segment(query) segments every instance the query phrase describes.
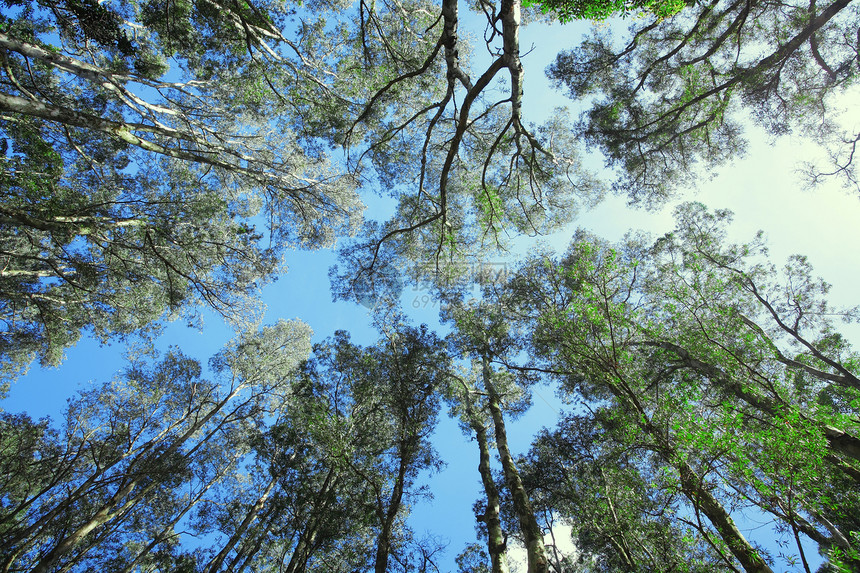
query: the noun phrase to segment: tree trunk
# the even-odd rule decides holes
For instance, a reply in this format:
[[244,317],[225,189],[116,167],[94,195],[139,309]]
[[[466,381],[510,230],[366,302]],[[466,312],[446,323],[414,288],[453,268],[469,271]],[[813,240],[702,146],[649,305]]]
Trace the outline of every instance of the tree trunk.
[[325,514],[328,504],[325,498],[331,488],[335,487],[338,479],[334,469],[330,469],[316,497],[313,507],[314,512],[309,518],[305,528],[300,535],[284,573],[300,573],[304,571],[313,551],[321,520],[325,519]]
[[639,426],[654,439],[656,445],[655,449],[665,461],[679,472],[682,491],[696,509],[705,514],[734,555],[748,573],[773,573],[769,567],[736,526],[730,515],[715,496],[711,494],[706,484],[694,471],[671,443],[668,434],[654,424],[642,405],[638,400],[632,388],[620,378],[608,378],[603,385],[632,410],[636,412]]
[[219,570],[230,552],[245,534],[247,530],[256,518],[278,481],[278,477],[274,476],[269,482],[263,492],[248,512],[242,522],[215,558],[211,561],[204,571],[207,573],[213,573]]
[[471,428],[475,431],[479,449],[479,464],[478,469],[480,474],[487,499],[484,515],[480,517],[487,526],[488,538],[487,543],[492,565],[492,573],[508,573],[509,569],[507,561],[506,548],[507,541],[501,525],[500,514],[500,498],[492,475],[490,463],[490,455],[486,427],[477,417],[472,409],[469,394],[469,389],[465,388],[466,411]]
[[88,521],[62,540],[36,564],[30,573],[46,573],[54,568],[56,562],[83,541],[90,532],[116,516],[124,514],[132,507],[151,489],[152,485],[147,487],[114,511],[111,511],[123,498],[131,493],[137,485],[136,481],[132,480],[113,495]]
[[505,425],[500,405],[499,397],[492,382],[488,355],[483,355],[483,381],[489,397],[489,408],[494,424],[496,443],[506,481],[512,495],[514,507],[517,514],[526,546],[528,561],[528,573],[548,573],[548,561],[543,541],[543,532],[538,524],[515,463],[508,447]]
[[399,447],[399,455],[400,459],[397,477],[389,501],[378,539],[375,563],[375,573],[385,573],[387,569],[393,527],[395,518],[401,506],[405,483],[406,472],[411,462],[416,449],[413,444],[414,438],[408,436],[403,438]]
[[[138,480],[132,480],[123,486],[90,518],[82,525],[77,527],[74,532],[64,538],[36,564],[30,573],[47,573],[59,559],[79,545],[93,530],[116,518],[121,518],[161,482],[155,478],[150,484],[136,492],[133,496],[123,503],[123,499],[134,491],[138,484]],[[243,389],[244,385],[240,384],[233,388],[227,396],[213,406],[211,410],[194,421],[184,433],[175,440],[159,455],[166,457],[176,452],[219,412]],[[151,447],[155,442],[151,441],[140,451],[130,463],[126,471],[130,471],[136,464],[145,462]],[[197,447],[184,454],[185,457],[191,456]],[[67,498],[63,503],[69,503]]]
[[639,413],[640,419],[639,426],[654,438],[658,445],[658,451],[666,462],[673,466],[679,473],[682,491],[696,509],[701,511],[708,518],[730,550],[748,573],[774,573],[739,530],[728,512],[711,492],[704,481],[680,455],[676,448],[671,444],[668,436],[661,429],[654,425],[640,404],[614,384],[609,384],[613,392],[620,397]]
[[708,490],[704,483],[686,462],[680,460],[674,464],[680,474],[682,490],[695,506],[705,514],[714,526],[733,554],[748,573],[774,573],[758,553],[749,543],[737,527],[729,514],[722,505]]

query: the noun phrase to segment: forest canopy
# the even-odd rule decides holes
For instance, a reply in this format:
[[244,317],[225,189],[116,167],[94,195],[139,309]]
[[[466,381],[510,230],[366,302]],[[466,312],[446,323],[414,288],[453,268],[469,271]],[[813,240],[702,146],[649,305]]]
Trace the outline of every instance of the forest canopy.
[[[0,385],[27,386],[31,364],[57,368],[82,338],[120,344],[128,361],[113,379],[84,386],[53,419],[0,410],[0,571],[206,572],[507,572],[517,568],[532,571],[860,571],[860,359],[844,326],[858,321],[860,310],[831,303],[828,286],[803,255],[773,261],[762,233],[739,244],[730,239],[731,211],[686,201],[674,209],[674,230],[653,235],[632,231],[617,242],[573,226],[578,217],[612,193],[657,210],[744,154],[751,133],[762,127],[772,138],[802,132],[822,148],[831,163],[800,166],[810,187],[832,179],[860,195],[854,157],[860,134],[839,115],[860,70],[860,15],[856,2],[695,1],[679,2],[380,0],[373,2],[178,0],[0,0]],[[261,293],[284,275],[293,252],[337,248],[330,293],[337,301],[370,305],[374,337],[265,314]],[[477,539],[446,539],[415,526],[411,513],[432,498],[432,476],[468,457],[479,492],[471,513]],[[525,65],[519,32],[530,20],[562,34],[581,20],[606,21],[557,54],[545,73],[577,109],[540,113],[524,103],[524,90],[541,72]],[[177,318],[202,331],[204,315],[228,323],[235,334],[210,358],[165,345],[159,334]],[[521,452],[513,447],[516,420],[528,412],[538,387],[553,388],[566,409]],[[399,294],[403,285],[420,283],[442,312],[432,326],[416,326]],[[441,457],[436,430],[451,420],[461,429],[461,460]],[[562,252],[530,240],[566,232]],[[495,260],[507,261],[505,273],[482,272]]]

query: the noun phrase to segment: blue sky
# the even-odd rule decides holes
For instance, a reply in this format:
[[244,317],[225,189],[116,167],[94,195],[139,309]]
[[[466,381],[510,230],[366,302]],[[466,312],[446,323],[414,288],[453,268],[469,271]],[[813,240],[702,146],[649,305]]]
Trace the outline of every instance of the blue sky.
[[[729,208],[735,211],[735,223],[729,232],[733,240],[744,241],[761,228],[767,234],[773,259],[777,264],[794,252],[807,255],[819,275],[832,284],[831,299],[836,305],[856,305],[860,262],[860,199],[835,185],[804,192],[792,168],[815,152],[798,137],[785,137],[772,146],[760,132],[751,142],[747,158],[722,168],[718,176],[678,199],[697,199],[712,208]],[[376,340],[368,308],[348,302],[332,303],[327,270],[337,261],[333,251],[294,252],[287,257],[288,273],[264,289],[265,324],[281,319],[299,318],[314,328],[316,343],[342,328],[351,332],[354,341],[368,345]],[[437,434],[436,446],[448,467],[427,481],[436,495],[434,505],[418,504],[411,520],[419,535],[426,529],[451,540],[446,562],[453,567],[453,559],[474,537],[474,516],[471,509],[479,490],[476,444],[465,439],[454,422],[444,419]],[[67,351],[67,361],[58,369],[44,369],[34,366],[29,374],[12,385],[10,397],[0,405],[6,411],[29,411],[34,418],[50,414],[57,420],[67,398],[92,381],[107,381],[122,365],[122,344],[101,347],[90,339]],[[573,103],[550,89],[542,72],[560,49],[575,45],[580,31],[590,25],[580,23],[563,27],[527,26],[520,38],[526,72],[524,110],[529,121],[540,121],[539,111]],[[560,250],[566,246],[573,228],[580,225],[613,241],[631,228],[644,229],[659,235],[672,229],[671,204],[654,213],[627,208],[624,198],[610,197],[595,209],[585,213],[565,231],[543,240]],[[208,315],[202,331],[188,328],[179,321],[168,327],[159,344],[180,346],[184,352],[205,362],[230,338],[231,330],[217,317]],[[536,429],[554,424],[559,406],[550,389],[537,388],[533,409],[509,429],[513,452],[525,452]],[[427,322],[434,326],[438,309],[434,303],[427,304],[424,291],[406,285],[402,301],[406,311],[411,313],[416,323]],[[850,107],[848,120],[856,129],[860,121],[860,96],[844,100]],[[384,202],[370,199],[372,218],[378,218]],[[857,340],[857,328],[853,327],[845,332]],[[463,26],[467,29],[471,19],[463,17]],[[421,309],[412,311],[415,302]]]

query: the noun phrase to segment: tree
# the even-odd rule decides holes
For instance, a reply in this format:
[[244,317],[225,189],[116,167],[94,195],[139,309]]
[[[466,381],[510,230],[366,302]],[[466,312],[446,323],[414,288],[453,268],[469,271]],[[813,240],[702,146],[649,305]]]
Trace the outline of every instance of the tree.
[[212,502],[209,497],[227,477],[241,472],[240,465],[249,448],[248,435],[278,401],[295,368],[310,350],[308,329],[304,324],[283,322],[255,333],[247,334],[213,358],[212,369],[222,377],[218,382],[203,380],[199,363],[173,351],[156,365],[134,364],[115,382],[83,393],[79,399],[71,401],[62,432],[46,431],[46,423],[34,424],[24,416],[4,417],[4,426],[11,427],[11,445],[25,445],[19,453],[4,446],[2,465],[12,468],[3,505],[0,550],[3,570],[102,570],[106,559],[119,571],[147,561],[170,570],[188,557],[176,551],[175,525],[190,512]]
[[383,337],[376,346],[363,350],[351,344],[346,332],[339,332],[329,345],[317,347],[320,370],[315,373],[332,391],[333,399],[330,405],[339,433],[349,440],[338,453],[339,461],[369,492],[368,507],[373,514],[373,523],[376,536],[372,568],[378,573],[389,571],[391,557],[405,554],[405,542],[411,537],[402,519],[409,499],[418,493],[412,490],[420,471],[431,470],[439,464],[429,440],[435,426],[440,405],[439,388],[449,360],[442,341],[424,327],[414,328],[398,324],[399,316],[383,320]]
[[[582,234],[559,263],[538,259],[525,266],[509,285],[509,294],[531,318],[533,354],[547,360],[545,367],[563,377],[563,387],[609,409],[611,425],[625,428],[629,447],[646,448],[668,472],[695,512],[707,516],[717,535],[700,524],[698,528],[731,568],[730,552],[747,570],[767,570],[761,555],[737,528],[728,508],[748,504],[770,513],[793,538],[803,561],[800,532],[817,542],[825,554],[855,556],[854,522],[841,508],[854,507],[857,471],[852,443],[857,435],[855,399],[853,356],[843,339],[836,336],[830,317],[841,315],[853,321],[856,311],[831,311],[822,296],[827,287],[812,278],[805,260],[792,258],[781,281],[774,266],[754,261],[762,244],[726,245],[723,228],[727,212],[708,213],[701,205],[686,205],[678,210],[678,230],[649,247],[643,239],[632,238],[619,249]],[[794,347],[796,359],[787,357]]]
[[447,362],[442,343],[425,329],[396,324],[376,345],[364,348],[352,344],[345,332],[315,346],[311,357],[292,380],[277,419],[263,426],[252,442],[256,461],[248,485],[237,482],[233,489],[223,488],[222,509],[212,509],[202,522],[218,525],[203,531],[222,533],[226,539],[203,567],[205,571],[233,570],[241,565],[264,569],[279,562],[281,570],[294,573],[320,569],[345,572],[357,570],[402,571],[427,570],[439,548],[432,539],[415,539],[404,520],[411,500],[422,493],[414,485],[419,474],[438,465],[428,439],[434,426],[439,403],[436,387]]
[[[694,528],[678,519],[680,506],[678,492],[660,487],[660,472],[640,450],[615,436],[628,430],[615,422],[609,409],[600,409],[588,414],[564,416],[555,429],[542,431],[534,441],[530,452],[520,463],[524,482],[531,494],[536,509],[554,516],[571,527],[578,555],[575,564],[566,565],[575,571],[701,571],[730,570]],[[556,571],[567,571],[559,567]]]
[[[503,408],[505,402],[514,402],[518,394],[522,397],[522,389],[502,374],[493,372],[490,360],[503,360],[515,354],[516,345],[504,317],[497,308],[473,300],[472,304],[454,303],[446,309],[446,319],[455,324],[454,343],[462,357],[473,356],[480,365],[479,383],[470,384],[460,377],[454,377],[458,384],[452,394],[459,400],[466,426],[477,434],[480,456],[479,471],[487,499],[487,505],[483,516],[487,529],[487,542],[494,573],[507,571],[505,551],[507,542],[500,519],[502,501],[490,470],[486,426],[491,424],[499,460],[522,542],[526,549],[529,573],[547,572],[549,566],[541,528],[538,523],[518,468],[509,446]],[[472,405],[473,397],[479,397],[482,412]],[[486,425],[482,419],[487,413],[490,417]]]
[[745,145],[742,112],[749,112],[754,121],[776,136],[796,129],[831,145],[836,166],[832,174],[842,175],[847,185],[857,186],[853,156],[857,141],[856,134],[842,134],[835,121],[834,99],[854,85],[857,65],[857,7],[846,0],[838,0],[830,4],[715,1],[692,5],[667,19],[639,22],[632,27],[633,38],[619,49],[607,32],[595,32],[577,48],[560,54],[547,73],[575,99],[595,97],[597,102],[585,113],[575,132],[601,150],[610,166],[619,167],[621,174],[614,187],[639,202],[659,202],[681,185],[693,184],[703,176],[694,164],[701,162],[708,171],[743,152]]
[[[280,269],[280,258],[289,246],[330,246],[336,234],[346,234],[356,227],[360,209],[352,179],[336,172],[320,148],[297,140],[281,89],[289,87],[291,73],[312,84],[314,71],[302,63],[300,50],[289,59],[282,48],[298,47],[278,31],[293,10],[277,3],[159,2],[100,4],[83,0],[8,1],[9,12],[0,17],[0,142],[0,231],[2,266],[0,273],[0,315],[4,323],[0,349],[7,372],[26,366],[36,355],[43,364],[59,364],[63,351],[86,331],[103,340],[126,335],[181,311],[193,319],[200,303],[231,319],[248,315],[250,297]],[[169,59],[178,67],[165,77]]]
[[[480,395],[476,384],[472,385],[462,377],[452,374],[454,388],[449,392],[455,399],[453,410],[460,410],[461,426],[474,433],[479,451],[479,461],[478,470],[480,475],[486,501],[483,512],[479,511],[480,505],[476,504],[476,519],[483,524],[479,529],[486,529],[487,545],[492,573],[508,573],[509,569],[507,557],[507,534],[501,524],[501,496],[491,468],[490,440],[488,436],[489,422],[486,418],[486,409],[483,404],[473,406],[473,397]],[[483,551],[475,544],[457,559],[464,571],[468,561],[480,560]]]
[[[587,205],[600,195],[600,185],[583,169],[564,109],[542,125],[532,126],[526,122],[522,98],[524,73],[519,56],[520,1],[485,2],[478,7],[486,19],[487,51],[492,63],[482,71],[470,72],[468,56],[472,49],[458,34],[459,8],[457,0],[447,0],[439,7],[385,2],[359,6],[361,28],[349,37],[354,54],[359,54],[348,85],[361,82],[366,95],[358,99],[345,139],[355,169],[370,161],[382,185],[391,191],[397,203],[394,217],[384,222],[368,222],[360,240],[341,249],[341,266],[332,273],[336,295],[349,298],[370,285],[383,290],[391,276],[403,271],[412,281],[433,275],[441,283],[462,281],[488,254],[505,248],[507,234],[544,234],[568,222],[580,206]],[[408,20],[406,32],[390,33],[390,20]],[[500,78],[510,86],[498,91],[493,83]]]

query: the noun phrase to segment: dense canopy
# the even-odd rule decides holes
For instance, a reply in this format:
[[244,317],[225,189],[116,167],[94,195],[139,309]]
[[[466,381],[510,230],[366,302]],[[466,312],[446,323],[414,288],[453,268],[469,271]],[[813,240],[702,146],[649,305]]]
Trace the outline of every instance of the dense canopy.
[[[758,127],[774,138],[802,132],[822,147],[832,163],[799,165],[812,187],[832,179],[859,194],[854,156],[860,133],[840,115],[860,70],[860,14],[857,2],[661,1],[378,0],[373,2],[178,0],[0,0],[0,389],[27,387],[31,363],[59,368],[81,338],[118,343],[126,363],[112,380],[91,381],[50,418],[0,409],[0,571],[217,572],[503,572],[860,571],[860,359],[844,326],[858,321],[860,310],[831,303],[828,288],[803,255],[775,262],[761,233],[738,245],[730,239],[731,211],[686,201],[674,210],[674,230],[651,235],[633,230],[614,243],[572,224],[611,191],[657,210],[741,155]],[[265,313],[262,292],[276,293],[295,251],[335,249],[338,261],[329,271],[333,299],[368,306],[374,337],[301,320],[316,309],[290,309],[295,321]],[[530,109],[522,94],[540,71],[526,66],[519,32],[529,21],[561,35],[587,19],[599,22],[551,61],[546,73],[578,111]],[[414,518],[446,464],[469,464],[478,496],[472,508],[437,507],[432,531]],[[165,343],[160,334],[177,318],[202,331],[204,318],[229,323],[234,335],[210,358]],[[565,408],[517,452],[517,434],[539,388],[555,391]],[[431,326],[415,326],[400,290],[414,284],[442,310]],[[452,421],[461,431],[457,458],[441,456],[439,437]],[[466,515],[477,537],[445,538],[455,516]],[[559,231],[565,236],[561,250],[532,240]]]

